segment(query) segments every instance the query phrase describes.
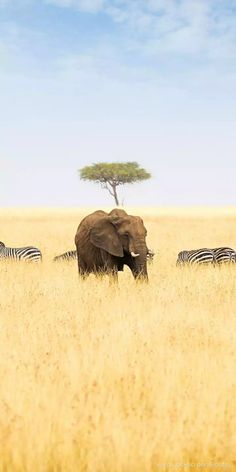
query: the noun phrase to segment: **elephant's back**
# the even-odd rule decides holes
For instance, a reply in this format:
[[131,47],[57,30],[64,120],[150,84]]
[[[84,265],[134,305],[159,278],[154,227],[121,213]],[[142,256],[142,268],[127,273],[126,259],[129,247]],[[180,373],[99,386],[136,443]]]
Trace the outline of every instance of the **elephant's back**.
[[98,210],[84,217],[79,224],[77,231],[82,227],[87,226],[91,228],[99,218],[104,218],[104,216],[107,216],[107,213],[102,210]]

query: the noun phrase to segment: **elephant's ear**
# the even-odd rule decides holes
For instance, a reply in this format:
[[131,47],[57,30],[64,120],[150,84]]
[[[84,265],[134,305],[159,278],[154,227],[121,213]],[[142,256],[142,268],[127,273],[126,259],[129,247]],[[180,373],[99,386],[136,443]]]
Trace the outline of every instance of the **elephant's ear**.
[[107,218],[102,218],[94,225],[90,232],[90,242],[95,246],[104,250],[110,254],[119,257],[123,257],[124,255],[123,248],[115,228],[109,221]]

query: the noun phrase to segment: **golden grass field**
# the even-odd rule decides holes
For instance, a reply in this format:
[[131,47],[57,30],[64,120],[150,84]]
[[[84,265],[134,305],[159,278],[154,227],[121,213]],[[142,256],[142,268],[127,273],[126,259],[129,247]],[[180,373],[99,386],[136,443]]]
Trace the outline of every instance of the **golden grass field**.
[[236,471],[236,266],[217,268],[175,268],[176,255],[182,249],[228,245],[236,248],[236,210],[156,210],[146,209],[132,210],[143,217],[148,231],[147,245],[156,252],[153,265],[149,266],[149,285],[135,283],[128,269],[119,275],[119,285],[110,285],[106,277],[99,281],[92,276],[85,281],[78,281],[76,262],[56,264],[51,262],[54,256],[74,247],[74,235],[81,218],[88,212],[74,209],[50,210],[0,210],[1,239],[8,246],[36,245],[43,251],[43,263],[38,265],[8,263],[1,261],[0,320],[0,471],[35,472],[61,471],[66,472],[154,472],[171,470],[180,471]]

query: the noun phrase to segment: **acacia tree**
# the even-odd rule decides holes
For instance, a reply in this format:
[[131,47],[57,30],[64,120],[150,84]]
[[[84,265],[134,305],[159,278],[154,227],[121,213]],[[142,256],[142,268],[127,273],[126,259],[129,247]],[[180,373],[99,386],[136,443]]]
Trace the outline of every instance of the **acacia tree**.
[[111,163],[104,163],[102,162],[86,166],[79,170],[81,180],[92,181],[101,185],[101,187],[107,189],[114,199],[117,206],[119,206],[119,202],[117,192],[117,187],[128,183],[131,184],[144,180],[151,178],[151,174],[144,169],[139,167],[139,164],[136,162],[127,162],[123,163],[119,162]]

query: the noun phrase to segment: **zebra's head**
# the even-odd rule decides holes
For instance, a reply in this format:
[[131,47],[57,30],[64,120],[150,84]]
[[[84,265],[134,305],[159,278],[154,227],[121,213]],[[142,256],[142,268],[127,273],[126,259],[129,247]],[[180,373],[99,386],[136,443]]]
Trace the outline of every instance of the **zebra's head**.
[[188,251],[186,250],[182,251],[178,254],[178,255],[176,264],[179,265],[186,263],[188,260]]
[[147,259],[150,263],[153,262],[153,259],[155,255],[155,252],[153,250],[149,249],[148,248],[147,255]]
[[0,249],[5,247],[5,244],[4,243],[0,241]]

